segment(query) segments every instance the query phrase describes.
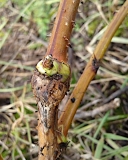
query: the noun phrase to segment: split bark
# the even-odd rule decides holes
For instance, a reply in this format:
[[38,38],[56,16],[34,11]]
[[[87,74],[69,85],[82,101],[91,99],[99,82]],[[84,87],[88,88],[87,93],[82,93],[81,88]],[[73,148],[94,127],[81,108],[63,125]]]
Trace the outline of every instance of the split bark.
[[[36,99],[38,106],[38,119],[39,117],[38,123],[37,130],[38,128],[39,145],[40,149],[39,156],[39,160],[55,160],[60,156],[61,152],[60,146],[59,145],[57,141],[57,135],[60,134],[58,130],[58,106],[60,102],[63,98],[69,87],[70,75],[70,67],[69,70],[69,74],[68,76],[60,74],[62,72],[61,69],[65,69],[65,66],[67,70],[69,66],[63,63],[64,64],[62,64],[50,56],[51,57],[47,56],[42,59],[40,66],[41,65],[43,66],[42,70],[46,68],[46,72],[43,74],[39,72],[40,70],[39,68],[34,72],[31,83],[32,83],[33,92],[36,98]],[[54,65],[57,64],[58,66],[57,70],[55,70]],[[47,71],[51,70],[51,72],[50,73]]]

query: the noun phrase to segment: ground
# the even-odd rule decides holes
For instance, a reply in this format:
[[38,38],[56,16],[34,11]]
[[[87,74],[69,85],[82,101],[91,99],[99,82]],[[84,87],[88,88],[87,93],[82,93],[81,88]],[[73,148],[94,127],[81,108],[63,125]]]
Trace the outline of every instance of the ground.
[[[37,63],[43,56],[46,52],[48,44],[49,36],[51,32],[54,20],[57,11],[58,3],[53,0],[46,1],[36,0],[31,1],[27,0],[20,1],[16,0],[9,1],[1,0],[0,3],[0,84],[0,154],[3,156],[4,160],[37,159],[38,153],[38,140],[36,127],[37,125],[37,113],[34,112],[37,110],[36,102],[31,90],[31,77]],[[128,17],[127,17],[116,33],[107,51],[105,56],[100,63],[100,67],[94,80],[91,82],[75,116],[68,137],[68,146],[63,156],[63,159],[82,160],[127,160],[128,158],[128,130],[128,77]],[[109,24],[113,17],[124,2],[123,0],[111,1],[100,0],[98,1],[81,1],[76,19],[76,23],[72,33],[71,42],[72,48],[69,48],[69,61],[72,71],[72,76],[70,90],[64,100],[60,105],[61,110],[63,108],[85,67],[98,42],[103,34],[105,26]]]

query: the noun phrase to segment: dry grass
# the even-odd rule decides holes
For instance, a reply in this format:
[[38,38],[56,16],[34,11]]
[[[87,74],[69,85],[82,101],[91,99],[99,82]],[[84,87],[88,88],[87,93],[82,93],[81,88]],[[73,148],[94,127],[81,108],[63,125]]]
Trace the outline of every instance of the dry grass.
[[[52,11],[51,14],[44,18],[47,23],[45,24],[39,21],[33,12],[37,10],[34,0],[21,6],[16,0],[11,3],[11,1],[1,3],[0,14],[1,18],[0,19],[1,24],[0,27],[0,80],[0,151],[5,160],[28,159],[37,159],[38,151],[37,142],[38,142],[36,129],[37,121],[37,116],[35,112],[37,110],[35,100],[32,94],[30,82],[32,73],[36,64],[42,57],[46,50],[47,42],[44,36],[49,33],[51,26],[46,24],[53,21],[53,17],[55,17],[57,4],[52,2],[52,5],[46,4],[45,3],[47,10]],[[127,117],[128,109],[128,54],[128,17],[117,32],[104,58],[100,63],[101,67],[98,71],[97,75],[90,85],[86,94],[83,99],[74,119],[72,126],[69,132],[69,146],[66,154],[63,155],[65,160],[71,159],[74,160],[80,159],[87,160],[107,159],[105,160],[122,160],[128,158],[128,146],[127,139],[124,138],[128,136],[128,125]],[[69,59],[72,70],[72,77],[70,93],[72,89],[75,85],[83,70],[98,41],[103,34],[105,27],[111,20],[123,1],[113,1],[94,1],[83,1],[80,5],[76,20],[76,24],[71,39],[72,49],[69,49]],[[113,102],[117,96],[120,103],[116,107]],[[42,23],[42,28],[45,28],[45,33],[41,35],[40,28]],[[63,108],[64,104],[62,103],[60,107]],[[32,5],[36,8],[31,9]],[[41,3],[39,0],[36,3]],[[112,135],[107,134],[112,132]],[[43,12],[41,14],[46,16]],[[96,110],[95,114],[92,113]]]

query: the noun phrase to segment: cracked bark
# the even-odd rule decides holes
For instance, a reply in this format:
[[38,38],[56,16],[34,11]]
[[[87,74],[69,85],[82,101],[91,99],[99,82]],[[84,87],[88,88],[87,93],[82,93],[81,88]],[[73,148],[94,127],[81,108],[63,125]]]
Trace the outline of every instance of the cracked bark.
[[56,159],[60,156],[61,152],[61,150],[57,141],[57,135],[59,134],[58,127],[58,122],[57,124],[58,118],[58,106],[60,102],[63,98],[69,87],[69,83],[70,77],[66,79],[67,80],[63,82],[63,76],[57,73],[51,76],[48,76],[44,74],[42,74],[37,71],[35,71],[33,75],[31,83],[32,83],[33,93],[35,95],[38,106],[38,119],[39,117],[37,129],[38,129],[39,144],[40,148],[39,155],[39,159],[51,160],[55,160]]

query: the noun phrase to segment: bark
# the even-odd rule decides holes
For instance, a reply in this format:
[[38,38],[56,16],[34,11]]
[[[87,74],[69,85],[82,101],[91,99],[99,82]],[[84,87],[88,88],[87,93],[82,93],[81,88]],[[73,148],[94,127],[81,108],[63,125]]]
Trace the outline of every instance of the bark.
[[[42,67],[42,69],[37,67],[37,69],[34,73],[31,81],[34,95],[35,95],[38,106],[38,119],[39,117],[37,129],[38,130],[39,144],[40,149],[39,154],[39,160],[55,160],[60,156],[61,152],[61,150],[57,141],[57,137],[59,133],[58,130],[58,122],[57,124],[58,118],[58,106],[60,102],[63,98],[69,87],[70,73],[70,69],[67,71],[69,71],[68,76],[59,73],[62,73],[61,69],[68,69],[69,66],[65,65],[64,63],[62,64],[50,56],[50,60],[47,55],[47,57],[44,57],[40,64],[40,61],[39,63]],[[58,68],[55,68],[55,67],[57,63]],[[45,68],[46,69],[44,74],[43,72]],[[48,72],[51,71],[50,73]]]

